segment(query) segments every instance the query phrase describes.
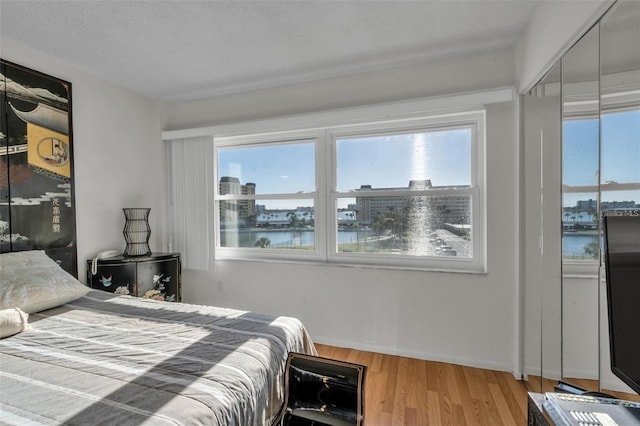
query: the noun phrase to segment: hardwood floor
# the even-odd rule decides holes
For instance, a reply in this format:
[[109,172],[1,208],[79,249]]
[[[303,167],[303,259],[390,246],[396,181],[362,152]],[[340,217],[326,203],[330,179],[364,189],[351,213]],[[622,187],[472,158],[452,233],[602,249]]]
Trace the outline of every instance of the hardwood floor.
[[365,425],[370,426],[475,425],[508,426],[527,425],[527,390],[524,383],[515,379],[511,373],[474,368],[438,362],[427,361],[316,344],[319,355],[327,357],[366,365],[368,369],[365,381]]

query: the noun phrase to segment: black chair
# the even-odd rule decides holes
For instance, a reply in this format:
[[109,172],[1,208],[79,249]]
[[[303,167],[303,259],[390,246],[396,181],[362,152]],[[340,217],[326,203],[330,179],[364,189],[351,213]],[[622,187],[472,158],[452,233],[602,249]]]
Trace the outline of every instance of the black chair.
[[364,424],[364,382],[366,371],[366,366],[332,359],[291,352],[288,357],[285,369],[285,391],[283,407],[271,426],[360,426]]

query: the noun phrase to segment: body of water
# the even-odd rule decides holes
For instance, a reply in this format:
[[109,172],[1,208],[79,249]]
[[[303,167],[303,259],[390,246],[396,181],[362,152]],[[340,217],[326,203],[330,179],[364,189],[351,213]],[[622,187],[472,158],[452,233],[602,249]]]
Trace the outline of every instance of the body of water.
[[[234,229],[223,232],[223,246],[230,247],[254,247],[257,241],[264,237],[270,240],[270,247],[277,248],[285,248],[305,246],[312,247],[315,245],[315,238],[314,231],[310,230],[296,231],[291,231],[287,229],[249,230],[239,230]],[[563,239],[563,256],[572,257],[588,256],[585,252],[584,248],[590,243],[597,240],[597,234],[579,234],[565,233]],[[338,243],[352,243],[363,242],[368,239],[376,236],[372,230],[361,230],[357,231],[338,231]]]
[[[306,246],[315,246],[315,236],[314,231],[308,230],[299,231],[281,230],[274,229],[270,230],[237,230],[235,229],[223,232],[223,246],[230,247],[255,247],[255,242],[264,237],[271,241],[269,247],[278,248]],[[338,231],[338,243],[345,243],[363,241],[374,236],[373,230],[360,230],[358,231]]]
[[579,234],[565,233],[563,237],[563,256],[571,257],[582,256],[590,256],[585,253],[585,246],[589,245],[592,241],[597,241],[598,237],[597,234]]

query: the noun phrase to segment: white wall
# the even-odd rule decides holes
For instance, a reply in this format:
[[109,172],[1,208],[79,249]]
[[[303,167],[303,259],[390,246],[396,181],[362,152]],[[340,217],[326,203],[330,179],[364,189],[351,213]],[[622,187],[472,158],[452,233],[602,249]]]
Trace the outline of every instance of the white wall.
[[164,230],[166,219],[166,162],[164,146],[161,141],[162,119],[160,108],[153,102],[132,92],[98,79],[71,67],[60,61],[3,37],[0,43],[0,50],[4,59],[68,81],[72,83],[72,106],[75,197],[79,275],[84,282],[85,260],[104,248],[124,249],[125,244],[122,232],[124,225],[123,207],[151,207],[150,224],[152,231],[150,242],[151,249],[158,252],[166,243]]
[[[517,219],[518,182],[517,105],[515,101],[491,105],[487,108],[488,274],[474,274],[407,271],[321,265],[310,265],[216,260],[213,272],[183,269],[183,297],[186,302],[218,305],[298,317],[303,321],[316,341],[337,345],[509,371],[514,371],[519,323],[517,308],[518,290],[518,264]],[[285,114],[310,112],[329,106],[357,106],[369,100],[381,101],[380,92],[390,101],[415,96],[433,96],[513,85],[513,55],[509,52],[501,51],[488,54],[448,60],[422,67],[360,75],[361,80],[353,76],[184,104],[167,106],[169,128],[199,126],[270,117]],[[344,88],[357,81],[360,87],[376,84],[376,90],[343,92]],[[415,77],[406,79],[388,78],[390,74],[409,76]],[[291,102],[273,102],[273,99],[287,99]]]
[[516,70],[521,94],[534,86],[571,45],[575,43],[589,27],[595,23],[614,2],[614,0],[591,0],[587,1],[547,1],[539,3],[533,16],[523,34],[516,50]]
[[490,106],[488,113],[488,188],[488,246],[488,275],[385,270],[368,268],[231,261],[216,261],[213,274],[185,269],[183,295],[187,301],[300,317],[316,341],[342,346],[511,371],[513,364],[513,335],[517,322],[514,311],[517,263],[515,241],[515,215],[516,181],[513,104]]
[[514,85],[514,57],[511,48],[479,55],[442,60],[437,62],[351,75],[323,80],[218,97],[194,102],[168,104],[166,108],[168,112],[164,130],[172,130],[201,127],[292,115],[401,100],[452,94]]

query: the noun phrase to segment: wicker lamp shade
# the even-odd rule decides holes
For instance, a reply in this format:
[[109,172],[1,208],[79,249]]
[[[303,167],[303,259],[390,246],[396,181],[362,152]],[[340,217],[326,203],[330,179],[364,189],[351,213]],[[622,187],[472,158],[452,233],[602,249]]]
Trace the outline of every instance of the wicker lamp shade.
[[123,233],[126,243],[126,247],[123,253],[124,256],[143,256],[150,255],[151,251],[148,243],[150,238],[151,230],[148,222],[148,218],[151,208],[123,208],[126,221]]

